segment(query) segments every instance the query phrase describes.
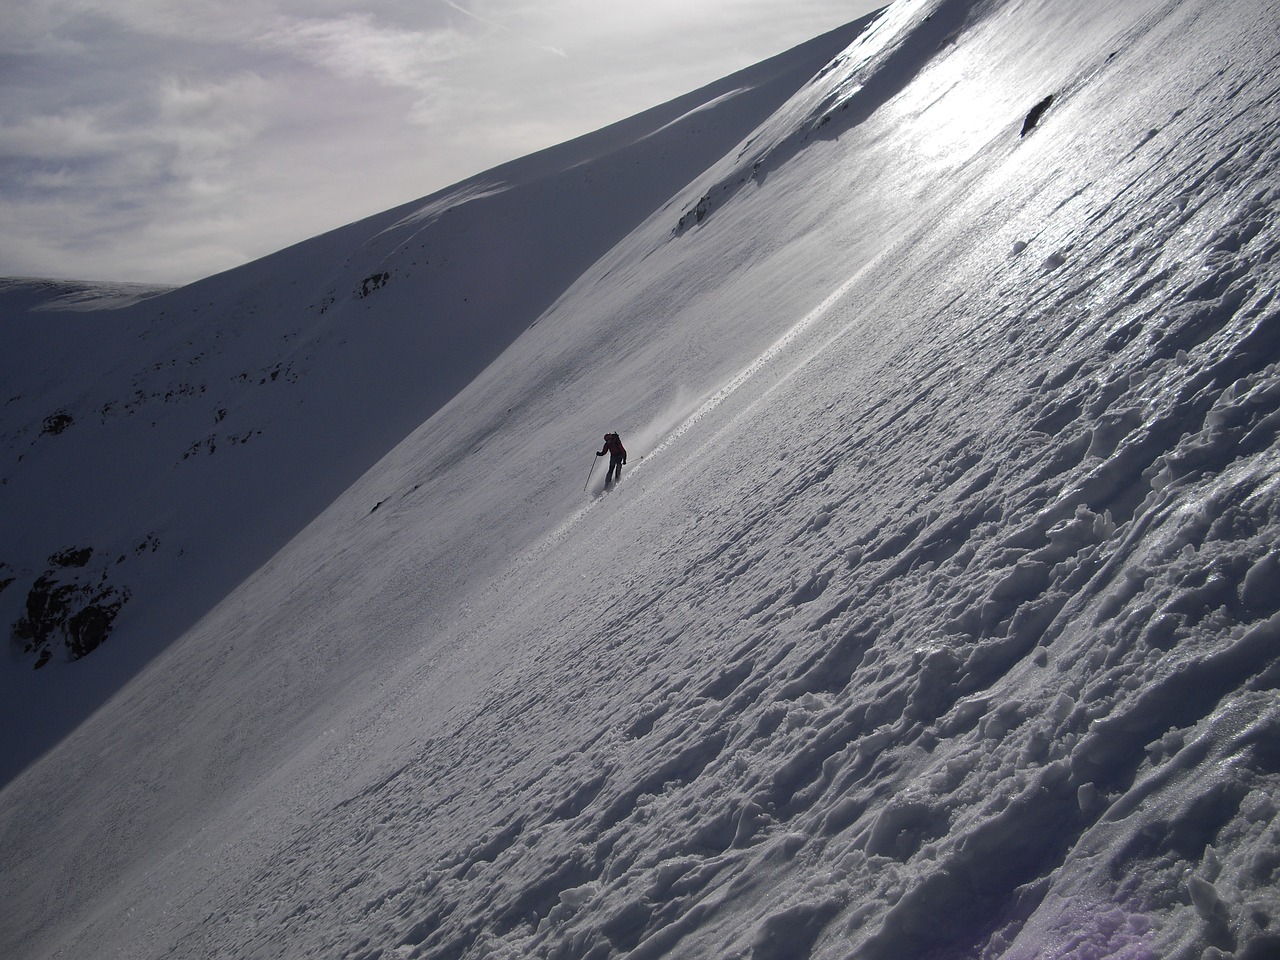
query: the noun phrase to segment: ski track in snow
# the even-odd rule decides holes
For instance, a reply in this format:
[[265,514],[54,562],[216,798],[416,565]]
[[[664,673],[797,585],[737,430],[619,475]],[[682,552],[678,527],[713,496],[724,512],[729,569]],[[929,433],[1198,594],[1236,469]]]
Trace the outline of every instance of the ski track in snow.
[[[662,439],[653,448],[635,459],[635,463],[628,462],[626,469],[629,486],[633,483],[631,479],[656,457],[660,456],[695,427],[757,373],[772,363],[837,303],[853,286],[862,274],[862,270],[840,285],[836,290],[748,366],[696,407],[693,412],[680,419],[676,427],[658,431]],[[555,531],[529,553],[529,559],[535,562],[543,558],[552,545],[562,543],[596,504],[588,503],[578,510]],[[599,494],[603,482],[593,485],[594,473],[588,476],[588,484]]]
[[[105,934],[113,955],[394,958],[587,958],[728,957],[764,960],[1268,958],[1280,954],[1280,695],[1280,276],[1280,57],[1274,5],[1239,1],[1089,8],[1116,33],[1077,47],[1062,34],[1077,10],[1052,15],[1023,4],[901,4],[895,15],[922,32],[929,12],[961,33],[942,48],[917,36],[899,49],[995,66],[1004,47],[1047,57],[1060,95],[1027,138],[1013,112],[942,179],[935,201],[870,199],[904,215],[864,263],[816,265],[785,334],[748,330],[613,493],[530,525],[531,541],[429,625],[436,646],[404,654],[372,703],[352,697],[324,719],[332,736],[286,760],[123,889],[137,892],[138,934],[111,915],[76,918],[64,956]],[[839,163],[914,144],[912,93],[932,75],[927,61],[879,113],[794,151],[769,180],[827,203]],[[719,231],[744,235],[811,213],[800,200],[770,220],[768,185],[739,192],[700,226],[672,236],[673,214],[635,242],[714,246]],[[416,448],[365,481],[397,492],[376,520],[435,489]],[[584,283],[531,331],[532,343],[556,345],[556,324],[616,307]],[[390,629],[417,611],[370,587],[361,621]],[[501,365],[465,399],[503,399],[513,373]],[[529,469],[534,492],[503,516],[538,515],[544,474]],[[777,276],[724,303],[741,308],[789,279]],[[523,426],[554,415],[554,397],[519,412]],[[842,227],[832,223],[809,250],[834,245]],[[719,168],[690,191],[712,197]],[[227,826],[257,813],[271,829]]]

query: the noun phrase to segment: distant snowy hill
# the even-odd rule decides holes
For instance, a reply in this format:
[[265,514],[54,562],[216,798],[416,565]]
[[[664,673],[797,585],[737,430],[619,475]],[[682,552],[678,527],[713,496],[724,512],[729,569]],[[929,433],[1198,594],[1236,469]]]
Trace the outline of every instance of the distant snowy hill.
[[[1271,958],[1280,954],[1280,306],[1275,302],[1280,244],[1280,4],[1251,0],[907,1],[670,105],[220,276],[174,291],[8,280],[1,287],[0,611],[14,638],[5,671],[0,954],[6,957],[745,958],[760,960]],[[605,491],[595,451],[615,429],[631,454],[620,483]]]

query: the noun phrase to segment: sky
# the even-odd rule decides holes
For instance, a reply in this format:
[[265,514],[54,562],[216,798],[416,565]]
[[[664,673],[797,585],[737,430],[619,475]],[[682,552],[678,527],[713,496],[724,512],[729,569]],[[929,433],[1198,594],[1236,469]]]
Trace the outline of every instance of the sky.
[[698,4],[668,0],[457,0],[376,0],[356,6],[330,0],[17,0],[0,13],[0,275],[181,284],[220,272],[337,226],[424,196],[495,165],[578,136],[696,89],[883,6],[878,0],[704,0]]

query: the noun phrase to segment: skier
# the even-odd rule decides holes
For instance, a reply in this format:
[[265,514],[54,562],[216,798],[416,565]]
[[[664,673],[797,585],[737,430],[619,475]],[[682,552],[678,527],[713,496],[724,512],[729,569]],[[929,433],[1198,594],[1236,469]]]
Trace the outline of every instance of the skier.
[[627,456],[626,451],[617,433],[609,433],[604,436],[604,446],[601,451],[596,453],[596,457],[602,457],[607,451],[611,456],[609,468],[606,478],[606,486],[610,485],[615,478],[620,479],[622,466],[626,463]]

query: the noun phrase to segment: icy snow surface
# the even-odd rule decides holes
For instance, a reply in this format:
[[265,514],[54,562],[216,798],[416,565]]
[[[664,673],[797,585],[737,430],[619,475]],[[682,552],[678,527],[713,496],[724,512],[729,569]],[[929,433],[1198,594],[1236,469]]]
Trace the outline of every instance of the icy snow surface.
[[[16,751],[0,802],[0,953],[7,957],[645,958],[1122,960],[1280,957],[1280,535],[1280,308],[1275,301],[1280,230],[1280,4],[1247,0],[1088,2],[911,1],[673,105],[207,282],[94,311],[29,282],[4,286],[3,610],[11,623],[48,558],[63,576],[129,587],[113,633],[82,660],[53,655],[38,671],[19,643],[3,677],[11,727],[49,747],[84,697],[104,705],[47,753]],[[594,450],[616,428],[631,452],[621,483],[605,492]]]

